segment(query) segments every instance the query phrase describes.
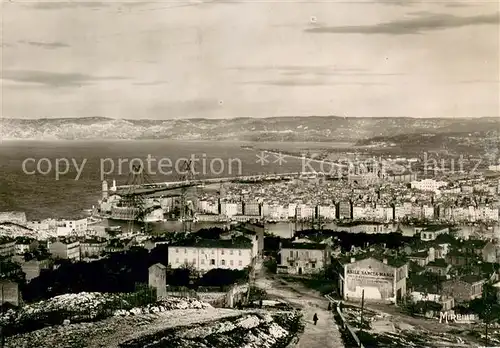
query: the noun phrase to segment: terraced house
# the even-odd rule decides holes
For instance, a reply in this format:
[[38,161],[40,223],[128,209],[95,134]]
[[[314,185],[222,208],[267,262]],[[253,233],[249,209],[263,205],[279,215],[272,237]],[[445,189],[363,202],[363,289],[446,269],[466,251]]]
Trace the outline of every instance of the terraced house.
[[80,243],[78,240],[69,238],[62,238],[62,239],[51,242],[49,246],[49,251],[54,258],[65,259],[77,261],[81,260],[80,259]]
[[12,237],[1,236],[0,239],[0,256],[3,257],[9,257],[15,254],[15,247],[16,243],[15,239],[11,238]]
[[243,236],[238,236],[230,239],[202,239],[188,240],[176,243],[168,247],[168,258],[170,267],[175,268],[190,266],[201,272],[206,272],[212,269],[222,268],[223,269],[233,269],[242,270],[252,264],[253,260],[257,255],[254,252],[254,246],[251,240]]
[[328,244],[309,243],[287,242],[282,242],[280,249],[280,262],[277,269],[277,273],[295,274],[299,275],[306,274],[312,274],[317,273],[330,263],[330,248]]

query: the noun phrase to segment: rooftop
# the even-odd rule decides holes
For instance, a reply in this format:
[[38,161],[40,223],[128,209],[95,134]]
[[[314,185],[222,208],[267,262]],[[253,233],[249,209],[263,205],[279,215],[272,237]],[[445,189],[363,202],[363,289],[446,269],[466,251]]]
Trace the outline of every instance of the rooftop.
[[103,244],[107,243],[107,240],[104,238],[95,237],[91,238],[92,237],[87,237],[80,243],[85,244]]
[[461,281],[464,281],[470,284],[476,283],[480,281],[485,280],[484,277],[483,277],[479,275],[467,275],[460,278]]
[[398,268],[404,266],[408,262],[402,258],[398,257],[393,257],[385,255],[379,255],[369,252],[350,256],[344,256],[338,261],[342,264],[347,264],[351,262],[351,258],[353,258],[357,261],[359,261],[367,259],[372,258],[382,263],[386,258],[388,265],[394,267]]
[[418,251],[413,253],[408,257],[413,258],[424,258],[428,257],[429,253],[427,250],[423,250],[425,251]]
[[447,225],[431,225],[425,226],[424,224],[424,230],[423,228],[422,232],[436,232],[445,229],[450,227]]
[[75,238],[62,238],[53,243],[59,242],[64,244],[67,245],[75,243],[76,243],[80,242]]
[[252,248],[252,242],[247,238],[242,236],[238,236],[231,239],[223,240],[217,239],[189,239],[173,243],[170,247],[185,247],[208,248],[217,248],[240,249],[247,249]]
[[469,239],[464,242],[464,247],[468,248],[477,249],[482,249],[488,242],[489,241],[483,240],[477,240]]
[[325,250],[328,246],[327,244],[313,243],[302,243],[298,242],[296,243],[287,241],[283,241],[281,245],[281,249],[293,249],[314,250]]
[[166,266],[160,263],[157,263],[152,265],[148,268],[150,269],[154,267],[157,267],[161,269],[166,269]]
[[428,263],[427,266],[432,267],[439,267],[446,268],[448,265],[444,259],[435,259],[435,260]]

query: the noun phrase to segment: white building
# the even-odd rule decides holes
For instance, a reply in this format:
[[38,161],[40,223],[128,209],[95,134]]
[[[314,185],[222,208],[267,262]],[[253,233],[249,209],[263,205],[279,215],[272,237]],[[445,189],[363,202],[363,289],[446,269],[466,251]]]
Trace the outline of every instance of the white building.
[[476,216],[477,220],[486,221],[499,221],[499,209],[486,206],[480,206],[476,208]]
[[435,240],[438,236],[442,234],[446,234],[450,232],[449,226],[445,226],[433,225],[432,226],[422,227],[416,227],[415,229],[415,233],[420,233],[421,239],[423,241],[430,241]]
[[80,242],[76,240],[68,239],[62,239],[55,242],[49,243],[49,251],[54,258],[66,259],[71,260],[80,260]]
[[430,220],[434,219],[434,207],[430,205],[424,205],[422,208],[423,213],[423,217]]
[[238,214],[242,209],[241,206],[241,201],[240,203],[230,202],[221,202],[221,215],[225,216],[229,218],[233,216]]
[[383,258],[381,262],[378,258],[360,255],[356,258],[352,257],[350,261],[339,262],[343,269],[339,275],[340,294],[347,300],[360,299],[364,296],[365,301],[366,300],[395,302],[402,299],[406,294],[406,280],[408,276],[408,265],[404,262],[395,259]]
[[297,204],[293,203],[292,203],[288,205],[288,218],[295,218],[296,216]]
[[330,247],[326,244],[309,243],[287,242],[282,242],[280,249],[280,262],[277,269],[278,273],[295,274],[299,274],[297,275],[318,273],[330,263]]
[[206,214],[219,214],[219,206],[218,201],[210,200],[199,200],[197,203],[197,207],[199,212]]
[[318,217],[329,220],[335,220],[336,218],[336,210],[335,205],[319,205],[317,208],[318,213]]
[[71,234],[78,234],[83,235],[87,230],[88,226],[88,222],[87,218],[80,218],[82,219],[70,220],[61,220],[57,222],[57,237],[63,237],[68,236]]
[[45,219],[47,220],[37,221],[31,221],[27,222],[26,226],[31,229],[38,231],[47,232],[51,230],[55,230],[57,226],[57,221],[53,219]]
[[315,206],[314,206],[307,204],[298,204],[296,208],[296,216],[298,219],[302,219],[306,220],[314,218],[315,214]]
[[15,254],[15,250],[16,240],[10,237],[4,236],[0,236],[0,256],[3,257],[9,257]]
[[96,238],[87,238],[83,241],[80,244],[80,253],[82,257],[100,256],[105,250],[105,249],[107,245],[107,240],[104,238],[94,237]]
[[193,267],[197,270],[203,272],[218,268],[242,270],[251,265],[254,257],[256,257],[252,241],[245,237],[237,237],[227,240],[214,240],[206,239],[176,244],[168,246],[168,255],[169,265],[173,268],[179,268],[189,266]]
[[438,192],[441,187],[449,185],[447,184],[449,183],[442,181],[437,181],[433,179],[423,179],[425,180],[416,181],[412,181],[411,183],[411,187],[415,189],[423,191],[427,191]]

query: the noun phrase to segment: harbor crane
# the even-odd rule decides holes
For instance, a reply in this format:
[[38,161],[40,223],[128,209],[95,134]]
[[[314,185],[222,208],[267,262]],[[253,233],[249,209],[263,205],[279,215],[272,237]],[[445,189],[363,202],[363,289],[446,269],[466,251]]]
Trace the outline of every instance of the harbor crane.
[[153,184],[153,180],[150,178],[149,174],[145,172],[143,167],[139,165],[134,165],[127,179],[127,189],[121,196],[122,199],[120,203],[121,206],[129,208],[127,217],[128,225],[127,232],[133,232],[134,223],[138,223],[142,231],[147,231],[147,223],[145,218],[152,208],[146,207],[144,196],[141,194],[137,194],[136,190],[146,184]]

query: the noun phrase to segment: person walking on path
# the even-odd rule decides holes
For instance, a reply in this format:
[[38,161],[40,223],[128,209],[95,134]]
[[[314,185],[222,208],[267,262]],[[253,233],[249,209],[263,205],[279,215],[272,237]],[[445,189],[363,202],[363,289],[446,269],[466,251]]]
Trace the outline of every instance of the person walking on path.
[[313,317],[314,325],[316,325],[318,320],[318,317],[316,313],[315,313]]

